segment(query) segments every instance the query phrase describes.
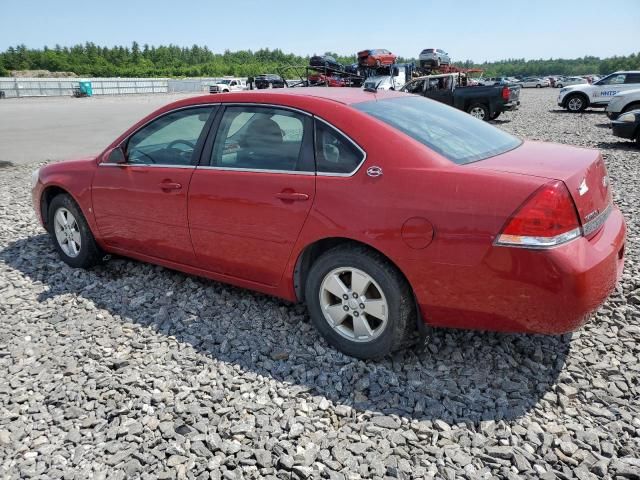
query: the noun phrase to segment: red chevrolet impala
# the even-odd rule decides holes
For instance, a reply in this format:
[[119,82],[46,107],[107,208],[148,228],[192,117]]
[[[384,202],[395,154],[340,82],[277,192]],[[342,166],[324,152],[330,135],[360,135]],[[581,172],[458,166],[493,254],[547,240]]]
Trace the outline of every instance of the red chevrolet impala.
[[33,199],[36,212],[63,260],[73,267],[89,267],[100,261],[107,251],[307,304],[315,326],[330,343],[350,355],[365,358],[378,357],[399,348],[423,325],[555,334],[576,329],[609,295],[622,271],[626,223],[613,202],[603,159],[598,151],[537,142],[523,142],[464,113],[422,97],[394,92],[367,93],[358,89],[299,88],[190,98],[169,105],[141,120],[96,157],[47,165],[33,174]]

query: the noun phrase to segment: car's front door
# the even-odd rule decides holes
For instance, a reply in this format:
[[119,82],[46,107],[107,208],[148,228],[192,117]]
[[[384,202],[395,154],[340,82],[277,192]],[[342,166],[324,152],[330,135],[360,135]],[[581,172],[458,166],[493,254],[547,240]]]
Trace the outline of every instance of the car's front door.
[[177,110],[163,115],[139,129],[121,145],[124,156],[117,150],[99,164],[92,183],[93,210],[101,238],[111,247],[183,264],[195,264],[195,257],[189,234],[187,215],[187,194],[191,178],[204,142],[206,127],[215,106],[198,106]]
[[591,90],[591,98],[590,100],[592,104],[607,104],[613,96],[626,89],[625,81],[626,79],[626,74],[622,73],[620,74],[613,74],[593,84],[593,88]]
[[189,193],[189,219],[191,235],[198,264],[202,268],[227,276],[271,286],[278,284],[297,238],[308,215],[315,196],[315,173],[312,120],[309,115],[282,108],[241,105],[227,106],[221,116],[215,139],[208,140],[202,162],[193,175]]

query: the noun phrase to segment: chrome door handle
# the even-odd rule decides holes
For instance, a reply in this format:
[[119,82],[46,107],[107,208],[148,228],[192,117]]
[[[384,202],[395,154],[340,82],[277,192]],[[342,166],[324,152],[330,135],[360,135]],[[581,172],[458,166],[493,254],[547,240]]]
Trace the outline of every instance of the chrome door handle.
[[304,193],[292,192],[281,192],[276,194],[276,198],[285,201],[305,201],[309,199],[309,195]]

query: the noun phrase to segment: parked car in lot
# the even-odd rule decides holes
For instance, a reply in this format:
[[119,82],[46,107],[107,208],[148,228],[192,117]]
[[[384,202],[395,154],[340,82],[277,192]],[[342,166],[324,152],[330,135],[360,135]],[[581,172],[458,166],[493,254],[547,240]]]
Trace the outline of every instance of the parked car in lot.
[[616,119],[621,113],[625,113],[632,110],[640,109],[640,88],[621,92],[613,96],[607,105],[606,110],[607,116],[611,119]]
[[519,101],[520,87],[516,86],[511,87],[498,85],[494,86],[459,86],[459,74],[441,74],[416,78],[405,85],[400,91],[421,95],[464,111],[479,119],[488,121],[495,119],[504,111],[515,110],[519,109]]
[[101,261],[106,251],[307,304],[314,325],[330,344],[358,358],[376,358],[403,347],[415,330],[427,324],[435,326],[557,334],[577,329],[611,292],[623,267],[625,221],[613,201],[602,156],[595,150],[522,140],[442,104],[414,95],[321,87],[246,92],[188,98],[161,108],[130,128],[99,155],[72,161],[51,163],[32,173],[32,196],[37,217],[50,234],[56,252],[69,266],[87,268]]
[[613,96],[621,92],[640,88],[640,71],[620,71],[609,75],[592,84],[584,84],[567,87],[561,89],[557,100],[558,105],[572,112],[581,112],[588,107],[597,108],[605,108]]
[[246,90],[247,88],[246,80],[242,79],[226,78],[221,80],[216,83],[209,86],[209,93],[227,93],[233,91],[237,91]]
[[338,62],[334,57],[327,55],[323,55],[321,56],[312,56],[310,59],[310,67],[326,68],[334,70],[343,71],[345,66]]
[[279,88],[283,88],[287,86],[285,81],[280,75],[272,74],[263,74],[255,77],[254,82],[256,88],[258,89]]
[[631,140],[635,140],[638,146],[640,146],[640,108],[628,111],[619,116],[611,122],[612,130],[613,135]]
[[576,85],[589,83],[582,77],[573,76],[571,77],[562,77],[558,78],[553,86],[556,88],[562,88],[566,86]]
[[501,85],[507,85],[515,83],[508,77],[490,77],[488,78],[484,78],[479,80],[478,84],[486,86]]
[[391,65],[396,62],[397,56],[385,49],[374,49],[370,50],[365,50],[358,52],[358,65],[365,67],[378,67]]
[[448,53],[441,49],[435,48],[428,48],[421,51],[419,55],[419,64],[421,68],[436,68],[442,65],[450,65],[450,58]]
[[550,83],[548,79],[544,79],[536,77],[528,77],[519,81],[518,84],[523,88],[540,88],[549,87]]

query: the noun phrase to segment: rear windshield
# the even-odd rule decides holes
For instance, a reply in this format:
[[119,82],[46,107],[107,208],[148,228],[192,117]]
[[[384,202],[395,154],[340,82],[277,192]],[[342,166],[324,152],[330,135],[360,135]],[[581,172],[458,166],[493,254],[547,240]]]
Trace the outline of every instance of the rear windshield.
[[423,55],[425,53],[433,53],[434,51],[434,49],[426,49],[422,51]]
[[391,126],[409,136],[457,164],[465,164],[485,159],[512,150],[520,145],[521,141],[499,129],[458,110],[440,103],[416,95],[352,104],[353,107]]

